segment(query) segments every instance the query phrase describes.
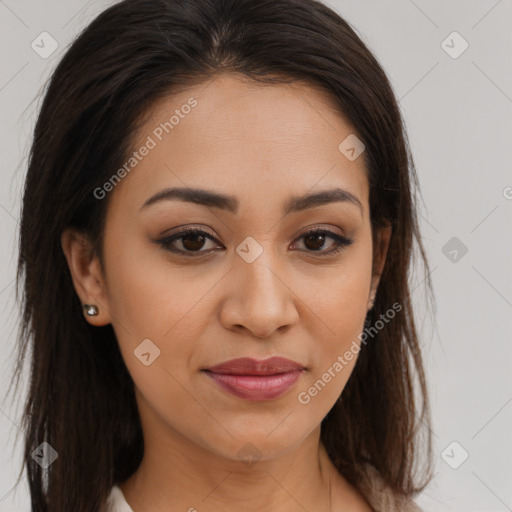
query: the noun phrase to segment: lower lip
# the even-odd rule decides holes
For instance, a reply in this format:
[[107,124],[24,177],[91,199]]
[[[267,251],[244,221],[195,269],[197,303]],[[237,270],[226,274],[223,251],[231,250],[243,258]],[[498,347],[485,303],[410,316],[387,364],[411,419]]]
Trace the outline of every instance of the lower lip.
[[257,376],[253,375],[238,375],[215,373],[207,371],[207,375],[212,379],[223,389],[236,396],[247,400],[260,401],[275,399],[285,394],[297,381],[301,377],[302,369],[276,375]]

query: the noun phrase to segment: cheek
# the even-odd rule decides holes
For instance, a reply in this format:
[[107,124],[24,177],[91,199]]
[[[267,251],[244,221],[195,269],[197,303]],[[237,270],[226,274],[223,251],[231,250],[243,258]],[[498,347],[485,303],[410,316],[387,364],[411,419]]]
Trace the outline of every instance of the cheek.
[[[189,388],[188,382],[197,376],[198,368],[215,355],[198,352],[197,344],[214,314],[210,308],[210,298],[221,275],[206,271],[200,266],[179,269],[159,249],[143,247],[138,250],[132,245],[132,251],[121,250],[121,245],[112,244],[108,269],[109,305],[113,326],[124,361],[141,395],[150,404],[157,396],[160,403],[176,404],[172,407],[190,407],[191,397],[182,386]],[[145,366],[144,359],[151,364]]]
[[[354,286],[353,293],[348,293],[334,297],[332,302],[323,302],[322,317],[317,323],[318,331],[323,335],[311,336],[315,343],[314,348],[311,352],[311,370],[305,376],[303,383],[297,391],[297,402],[305,414],[317,419],[325,417],[343,391],[355,367],[361,346],[360,336],[363,329],[366,310],[367,294],[361,294],[358,288]],[[350,286],[345,289],[349,292]]]
[[300,390],[303,394],[298,396],[298,402],[312,411],[316,410],[317,414],[326,414],[344,389],[357,361],[361,344],[360,338],[367,312],[368,296],[371,280],[371,243],[359,244],[358,251],[354,250],[335,270],[330,269],[328,278],[320,290],[317,283],[311,281],[303,296],[308,299],[308,305],[312,312],[303,314],[312,321],[308,326],[310,336],[315,342],[314,348],[311,352],[312,369]]
[[[123,256],[122,251],[112,252],[112,258],[110,286],[112,293],[109,297],[111,308],[112,321],[122,356],[135,385],[141,421],[151,421],[150,430],[155,428],[155,415],[180,432],[184,432],[198,444],[205,444],[200,433],[204,428],[220,443],[226,443],[226,432],[205,412],[204,397],[195,398],[200,362],[197,353],[197,342],[205,328],[207,295],[218,280],[206,272],[194,277],[190,272],[181,272],[175,268],[160,253],[158,262],[151,255],[133,252],[128,256]],[[144,364],[144,354],[148,354],[149,364]]]
[[127,333],[136,339],[145,338],[163,340],[173,336],[175,330],[180,326],[184,319],[188,321],[196,315],[196,310],[201,308],[200,304],[219,279],[219,275],[213,275],[200,266],[185,268],[172,263],[163,250],[156,247],[148,247],[146,242],[135,243],[124,250],[120,244],[111,243],[107,269],[109,294],[108,299],[112,322],[117,331],[125,337]]
[[339,264],[328,268],[323,274],[318,273],[315,280],[310,277],[304,277],[304,287],[301,296],[314,314],[310,313],[304,317],[310,318],[320,325],[322,333],[325,333],[323,347],[330,352],[334,349],[341,349],[357,335],[362,327],[367,311],[369,291],[371,282],[371,245],[367,239],[359,241],[358,246],[341,259]]

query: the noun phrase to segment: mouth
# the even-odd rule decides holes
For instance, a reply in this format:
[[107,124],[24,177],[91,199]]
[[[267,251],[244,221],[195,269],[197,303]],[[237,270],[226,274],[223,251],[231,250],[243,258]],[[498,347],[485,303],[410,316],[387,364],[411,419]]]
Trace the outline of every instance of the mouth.
[[303,365],[289,359],[274,357],[263,361],[247,358],[234,359],[203,370],[209,378],[213,380],[221,389],[239,398],[254,401],[261,401],[279,398],[291,389],[306,369]]

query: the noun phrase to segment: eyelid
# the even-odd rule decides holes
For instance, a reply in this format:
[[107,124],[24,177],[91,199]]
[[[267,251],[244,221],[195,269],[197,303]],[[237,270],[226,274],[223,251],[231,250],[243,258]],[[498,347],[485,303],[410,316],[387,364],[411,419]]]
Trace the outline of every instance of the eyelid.
[[177,226],[171,230],[166,230],[163,234],[159,236],[159,240],[167,239],[175,235],[179,235],[186,234],[192,231],[203,232],[219,243],[213,230],[207,226],[203,225],[185,224],[183,225]]
[[[177,234],[187,233],[194,230],[204,232],[217,242],[219,243],[215,234],[208,226],[202,225],[188,224],[184,224],[175,227],[171,230],[165,232],[159,236],[159,239],[165,239]],[[331,225],[314,224],[301,229],[293,238],[294,240],[312,231],[321,231],[323,230],[332,232],[333,231],[340,236],[348,239],[349,238],[341,229]]]
[[295,239],[299,238],[312,231],[322,231],[331,232],[338,235],[342,237],[348,238],[345,234],[341,228],[335,226],[322,224],[313,224],[301,229],[298,234],[294,236],[294,240]]

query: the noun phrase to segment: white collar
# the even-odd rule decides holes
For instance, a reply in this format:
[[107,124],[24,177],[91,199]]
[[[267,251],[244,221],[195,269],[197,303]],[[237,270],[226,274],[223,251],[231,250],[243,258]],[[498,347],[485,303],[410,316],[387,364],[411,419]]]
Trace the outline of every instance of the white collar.
[[128,504],[120,488],[116,485],[114,485],[108,498],[106,503],[107,507],[107,512],[133,512],[132,508]]

